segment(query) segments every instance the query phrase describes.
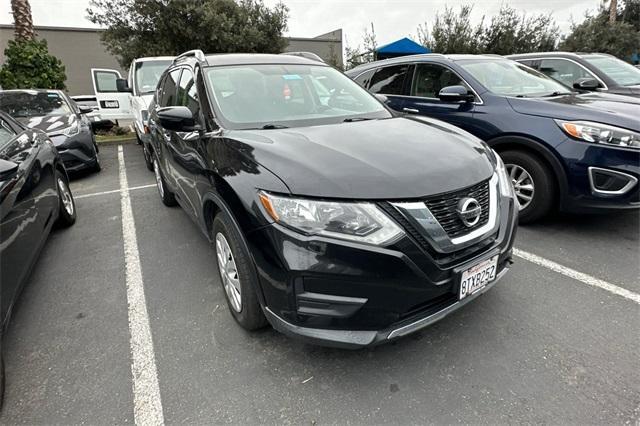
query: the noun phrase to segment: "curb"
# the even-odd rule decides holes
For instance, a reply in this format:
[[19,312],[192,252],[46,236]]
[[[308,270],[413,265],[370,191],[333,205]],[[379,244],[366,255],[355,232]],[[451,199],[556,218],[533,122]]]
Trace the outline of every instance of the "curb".
[[95,142],[100,146],[110,146],[124,144],[137,144],[137,140],[134,136],[134,138],[124,139],[113,139],[109,140],[97,141]]

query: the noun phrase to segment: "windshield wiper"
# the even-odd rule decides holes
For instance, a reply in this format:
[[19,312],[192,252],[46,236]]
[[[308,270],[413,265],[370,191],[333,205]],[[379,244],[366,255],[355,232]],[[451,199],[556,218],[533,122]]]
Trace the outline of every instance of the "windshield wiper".
[[352,122],[363,121],[372,120],[375,118],[365,117],[350,117],[344,119],[343,122]]
[[563,95],[569,95],[573,93],[574,92],[564,92],[556,91],[549,94],[543,95],[539,97],[553,97]]
[[266,129],[264,130],[273,129],[284,129],[288,128],[288,126],[277,124],[270,123],[262,126],[261,129]]

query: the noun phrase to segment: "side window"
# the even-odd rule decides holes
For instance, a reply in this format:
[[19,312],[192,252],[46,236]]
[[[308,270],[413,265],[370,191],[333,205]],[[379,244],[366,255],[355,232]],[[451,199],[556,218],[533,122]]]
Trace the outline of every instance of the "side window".
[[576,63],[563,59],[545,59],[541,61],[539,70],[548,76],[570,87],[572,87],[575,81],[580,78],[586,77],[593,78],[593,76],[582,67]]
[[198,117],[199,111],[199,105],[198,96],[193,74],[190,70],[185,69],[182,73],[178,89],[177,104],[181,106],[185,106],[189,108],[194,116],[194,117]]
[[364,72],[364,73],[361,74],[354,79],[355,82],[366,89],[368,87],[375,70],[375,69]]
[[160,95],[160,101],[159,103],[160,107],[174,106],[178,105],[176,96],[177,92],[178,83],[181,71],[181,69],[177,69],[170,72],[165,78]]
[[448,68],[437,64],[417,64],[411,90],[411,96],[430,98],[437,98],[441,89],[448,86],[460,85],[468,88],[468,86],[458,75]]
[[110,93],[117,92],[116,81],[118,74],[112,71],[103,71],[95,70],[94,73],[94,79],[96,87],[96,91],[102,93]]
[[378,69],[371,79],[369,90],[374,93],[394,95],[403,95],[403,88],[405,80],[409,67],[409,65],[398,65]]
[[7,143],[13,139],[16,135],[16,133],[8,123],[1,119],[0,120],[0,148],[1,148]]

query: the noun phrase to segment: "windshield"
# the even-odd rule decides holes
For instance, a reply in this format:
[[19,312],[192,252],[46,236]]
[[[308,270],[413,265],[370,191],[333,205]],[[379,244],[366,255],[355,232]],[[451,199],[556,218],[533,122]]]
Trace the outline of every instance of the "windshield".
[[149,61],[137,62],[135,65],[135,87],[137,95],[141,95],[154,92],[158,82],[162,74],[171,64],[173,60],[158,60],[154,61]]
[[19,91],[17,92],[0,92],[0,109],[15,118],[47,116],[55,116],[72,114],[71,108],[63,98],[58,93],[52,92]]
[[640,85],[640,69],[637,68],[619,59],[607,56],[584,56],[585,60],[605,74],[619,85],[624,86]]
[[539,72],[513,61],[503,60],[465,60],[458,63],[487,89],[494,94],[506,96],[523,97],[535,97],[548,96],[557,94],[570,93],[571,89]]
[[206,79],[215,99],[216,109],[227,127],[235,129],[261,128],[266,125],[281,127],[308,126],[341,122],[347,119],[388,118],[392,115],[371,95],[350,79],[331,67],[312,65],[282,64],[232,66],[211,68],[206,71]]

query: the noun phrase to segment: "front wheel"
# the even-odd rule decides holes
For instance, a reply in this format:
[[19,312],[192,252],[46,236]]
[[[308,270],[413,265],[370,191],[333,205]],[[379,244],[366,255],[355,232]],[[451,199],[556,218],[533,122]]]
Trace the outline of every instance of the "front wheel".
[[59,213],[57,223],[63,227],[68,227],[74,224],[76,220],[76,208],[73,196],[68,186],[68,183],[65,177],[58,170],[55,175],[56,177],[56,184],[59,197]]
[[241,241],[242,237],[227,214],[220,211],[214,218],[213,231],[216,253],[216,259],[220,276],[221,282],[230,311],[235,320],[246,330],[254,330],[262,328],[268,324],[260,306],[256,292],[258,286],[257,277],[252,269],[250,256]]
[[154,171],[154,166],[152,156],[146,144],[143,143],[143,153],[145,164],[149,171]]
[[499,154],[505,165],[506,170],[511,179],[516,197],[519,204],[519,222],[524,224],[533,222],[548,214],[551,210],[556,196],[556,186],[553,172],[542,159],[525,151],[515,150],[500,152]]
[[153,168],[156,180],[157,186],[158,191],[162,201],[166,206],[175,206],[177,203],[174,195],[167,187],[164,178],[160,169],[158,159],[154,156],[153,164]]

